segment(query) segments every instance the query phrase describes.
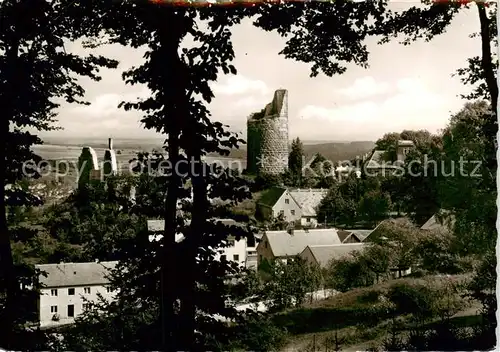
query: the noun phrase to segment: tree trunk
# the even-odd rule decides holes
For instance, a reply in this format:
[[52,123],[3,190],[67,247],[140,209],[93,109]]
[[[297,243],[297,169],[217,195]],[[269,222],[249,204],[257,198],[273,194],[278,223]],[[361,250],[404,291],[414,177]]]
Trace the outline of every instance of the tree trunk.
[[[178,165],[179,159],[179,136],[181,129],[181,120],[186,114],[186,78],[181,75],[185,71],[179,57],[178,50],[181,40],[181,28],[176,27],[175,15],[170,8],[154,9],[159,12],[160,44],[161,57],[166,59],[164,63],[164,72],[162,93],[167,101],[164,106],[164,131],[168,136],[167,144],[168,158],[172,166]],[[177,332],[176,315],[174,308],[178,292],[173,290],[178,284],[176,254],[176,221],[178,193],[181,182],[180,176],[175,171],[175,166],[169,176],[165,201],[164,216],[165,222],[163,242],[163,251],[161,273],[161,307],[162,343],[164,351],[177,351]],[[176,105],[169,104],[171,97],[166,97],[172,89],[172,81],[178,88],[174,90]]]
[[491,99],[492,105],[495,115],[497,114],[498,92],[498,87],[495,74],[495,69],[493,66],[491,50],[490,33],[489,20],[486,13],[485,6],[483,2],[476,2],[477,7],[480,21],[481,32],[480,30],[482,46],[482,66],[484,74],[484,78],[486,82]]
[[[1,122],[0,133],[0,178],[2,182],[0,188],[0,283],[3,287],[0,288],[0,295],[5,295],[5,306],[0,315],[0,347],[7,349],[12,348],[15,323],[16,299],[19,288],[14,266],[9,232],[7,224],[5,194],[6,170],[7,172],[6,157],[6,142],[9,132],[10,122],[13,118],[12,102],[14,98],[16,84],[15,83],[15,70],[7,72],[9,76],[6,86],[10,86],[10,89],[5,89],[0,96],[2,99],[1,104],[4,115]],[[7,67],[15,67],[18,56],[19,41],[17,40],[6,49],[6,55]]]
[[[485,152],[485,167],[488,169],[496,169],[497,167],[496,153],[498,144],[496,136],[498,129],[498,123],[497,119],[498,113],[498,86],[495,73],[496,68],[494,66],[492,60],[490,36],[491,37],[489,22],[484,3],[476,2],[480,21],[482,52],[482,67],[485,81],[490,95],[493,114],[485,124],[483,130],[486,136],[491,136],[493,143],[489,144]],[[496,180],[490,180],[490,182],[494,182]]]
[[[182,299],[182,318],[181,347],[183,351],[191,351],[197,349],[195,344],[196,342],[195,332],[196,326],[196,302],[195,298],[197,294],[196,262],[202,236],[204,235],[209,207],[207,193],[207,185],[205,179],[207,176],[208,169],[202,161],[201,156],[199,151],[189,152],[189,157],[192,164],[190,171],[194,171],[191,177],[193,188],[193,205],[192,220],[188,237],[186,243],[185,261],[184,266],[183,275],[185,282],[185,290]],[[190,137],[192,145],[199,145],[196,140],[196,131],[193,131]]]

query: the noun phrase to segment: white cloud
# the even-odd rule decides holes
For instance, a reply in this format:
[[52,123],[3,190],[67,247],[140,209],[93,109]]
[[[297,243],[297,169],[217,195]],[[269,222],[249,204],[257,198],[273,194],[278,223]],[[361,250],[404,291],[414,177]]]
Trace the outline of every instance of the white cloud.
[[125,94],[107,93],[99,95],[92,100],[90,105],[84,106],[77,106],[72,109],[72,113],[81,114],[92,117],[105,117],[117,114],[124,113],[125,111],[117,106],[123,101],[127,102],[136,100],[139,98],[145,98],[151,93],[145,86],[142,90]]
[[372,76],[368,76],[358,79],[356,79],[352,85],[346,88],[340,89],[337,91],[341,94],[351,99],[362,99],[389,92],[389,84],[382,82],[377,82]]
[[457,110],[460,106],[460,102],[455,100],[445,98],[440,94],[428,90],[424,82],[417,78],[406,78],[399,80],[396,84],[396,94],[383,101],[369,101],[336,107],[306,106],[299,111],[298,118],[293,121],[290,128],[298,135],[314,135],[322,139],[326,138],[330,135],[343,136],[347,139],[362,139],[371,135],[380,136],[387,132],[398,131],[405,129],[427,129],[431,132],[435,132],[444,126],[449,119],[451,111]]
[[240,75],[235,76],[225,76],[224,83],[217,83],[213,84],[212,88],[215,94],[232,95],[236,95],[252,93],[257,93],[263,95],[267,94],[270,90],[266,84],[266,83],[260,80],[253,80]]

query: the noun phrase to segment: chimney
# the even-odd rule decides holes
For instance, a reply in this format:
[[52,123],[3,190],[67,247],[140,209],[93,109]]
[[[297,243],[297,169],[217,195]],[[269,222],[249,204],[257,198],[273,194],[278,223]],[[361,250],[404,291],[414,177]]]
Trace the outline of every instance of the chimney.
[[287,232],[292,236],[294,235],[294,228],[292,227],[290,228],[289,228]]
[[113,140],[112,138],[108,138],[108,149],[111,150],[113,149]]

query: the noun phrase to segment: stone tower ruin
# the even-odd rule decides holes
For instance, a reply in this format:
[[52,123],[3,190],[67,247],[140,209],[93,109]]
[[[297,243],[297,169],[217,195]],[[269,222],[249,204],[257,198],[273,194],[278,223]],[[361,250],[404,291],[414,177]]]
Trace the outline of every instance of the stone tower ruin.
[[105,150],[103,167],[104,177],[112,176],[117,174],[117,163],[116,154],[113,148],[113,142],[112,138],[108,138],[108,148],[109,149]]
[[247,122],[247,172],[254,174],[278,174],[282,173],[287,169],[288,163],[288,92],[284,89],[280,89],[274,92],[273,100],[261,111],[250,115]]
[[78,183],[79,187],[83,187],[89,184],[92,180],[99,179],[100,175],[99,165],[97,155],[94,149],[90,147],[84,147],[79,158],[78,167]]

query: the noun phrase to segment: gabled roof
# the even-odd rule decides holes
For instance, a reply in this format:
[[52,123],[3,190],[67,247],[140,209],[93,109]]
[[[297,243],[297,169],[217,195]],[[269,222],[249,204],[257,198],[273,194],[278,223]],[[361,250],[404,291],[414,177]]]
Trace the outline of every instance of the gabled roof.
[[263,193],[257,203],[258,204],[270,207],[273,207],[276,203],[287,190],[286,188],[278,187],[273,187]]
[[352,233],[346,230],[337,230],[338,235],[341,242],[344,242],[351,234]]
[[371,229],[357,229],[353,230],[347,229],[345,231],[349,232],[354,235],[362,242],[375,230]]
[[[265,236],[275,257],[293,256],[298,255],[308,246],[313,245],[326,245],[341,244],[338,234],[336,229],[313,229],[309,230],[294,230],[292,235],[285,231],[267,231]],[[262,240],[259,244],[259,247],[262,243]]]
[[290,189],[289,191],[290,195],[294,198],[297,204],[301,207],[302,211],[302,216],[316,216],[317,212],[316,211],[317,208],[328,193],[328,189]]
[[325,245],[307,246],[303,253],[308,249],[309,249],[318,264],[322,267],[326,267],[331,260],[337,260],[349,256],[351,253],[360,251],[367,246],[365,243],[348,243],[350,244],[330,245]]
[[380,232],[382,228],[388,224],[391,224],[403,226],[408,226],[412,225],[412,223],[410,219],[406,217],[400,217],[396,218],[392,218],[386,219],[380,222],[363,240],[363,242],[367,242],[371,240],[374,236],[376,237]]
[[47,288],[77,286],[82,286],[103,285],[108,283],[107,275],[109,274],[109,270],[113,269],[117,265],[118,261],[113,261],[111,262],[97,262],[75,263],[44,264],[34,266],[41,271],[46,273],[47,277],[40,275],[39,282]]
[[440,230],[449,231],[454,225],[455,221],[455,217],[450,211],[442,210],[440,214],[435,214],[420,228],[423,230]]
[[366,165],[367,168],[378,168],[382,167],[382,166],[384,159],[383,159],[385,151],[383,150],[374,150],[369,160]]

